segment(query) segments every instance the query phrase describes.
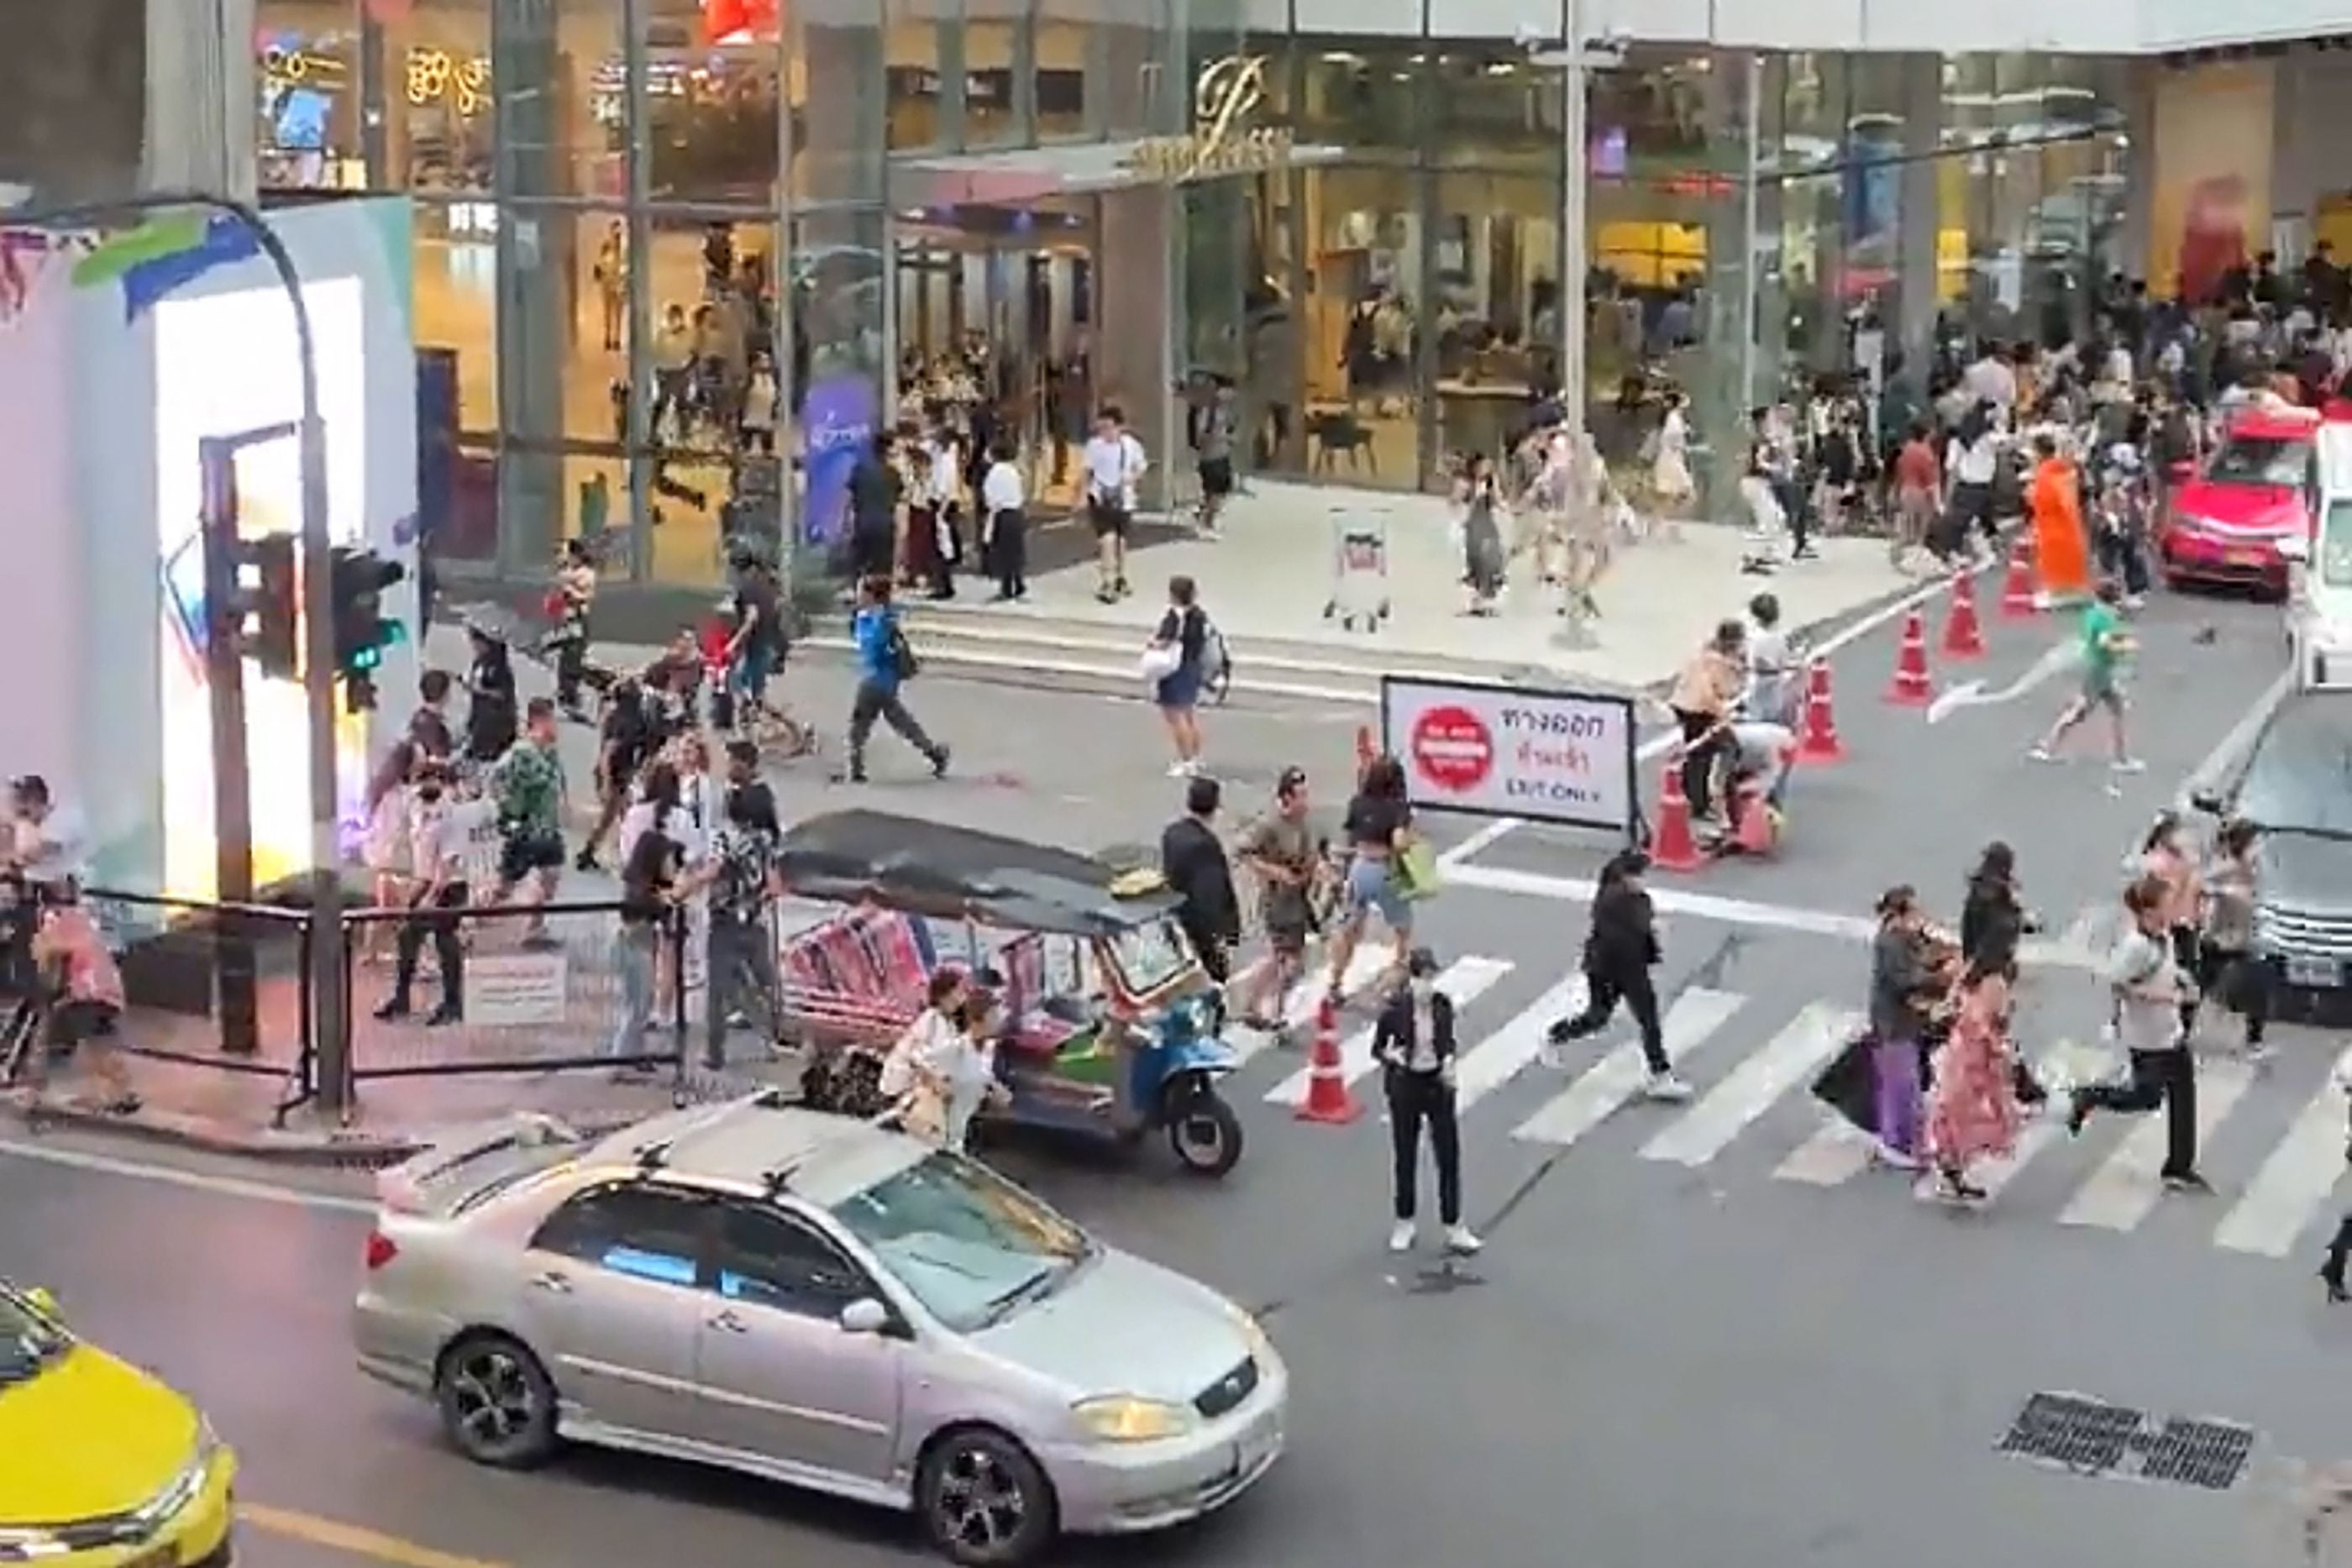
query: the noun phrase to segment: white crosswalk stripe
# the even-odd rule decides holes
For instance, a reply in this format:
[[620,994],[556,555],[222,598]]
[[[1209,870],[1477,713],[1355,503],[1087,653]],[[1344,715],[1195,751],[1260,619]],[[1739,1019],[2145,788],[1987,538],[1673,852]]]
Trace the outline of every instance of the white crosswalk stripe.
[[[2121,1231],[2134,1229],[2156,1207],[2162,1192],[2160,1175],[2167,1136],[2167,1113],[2161,1110],[2144,1116],[2057,1217],[2062,1224]],[[2196,1142],[2201,1149],[2252,1082],[2252,1072],[2238,1063],[2207,1061],[2198,1069]]]
[[[1607,1046],[1564,1081],[1525,1070],[1539,1057],[1551,1021],[1580,1009],[1587,992],[1582,976],[1566,976],[1530,1000],[1506,984],[1519,971],[1507,959],[1465,954],[1443,971],[1438,984],[1454,999],[1458,1020],[1457,1105],[1465,1143],[1503,1132],[1519,1145],[1696,1169],[1717,1166],[1793,1189],[1848,1186],[1871,1167],[1872,1139],[1838,1121],[1816,1117],[1809,1085],[1864,1022],[1840,998],[1765,1006],[1750,992],[1693,985],[1671,998],[1662,1021],[1668,1053],[1698,1086],[1697,1101],[1617,1139],[1601,1135],[1618,1111],[1640,1096],[1646,1071],[1629,1019],[1617,1022]],[[2199,1061],[2197,1136],[2202,1151],[2223,1127],[2247,1124],[2221,1144],[2210,1176],[2230,1192],[2230,1207],[2184,1204],[2165,1212],[2199,1218],[2200,1244],[2255,1260],[2289,1257],[2325,1221],[2346,1171],[2347,1094],[2335,1077],[2352,1081],[2352,1048],[2344,1048],[2326,1082],[2305,1082],[2326,1064],[2289,1042],[2265,1073],[2226,1056]],[[2164,1115],[2095,1114],[2078,1141],[2053,1116],[2029,1113],[2009,1156],[1980,1161],[1967,1173],[2006,1218],[2061,1224],[2079,1232],[2132,1233],[2159,1211]],[[2063,1091],[2113,1078],[2125,1069],[2119,1051],[2061,1038],[2032,1055],[2036,1074],[2063,1109]],[[1300,1102],[1307,1079],[1294,1056],[1265,1075],[1265,1101],[1286,1107]],[[1360,1027],[1341,1045],[1343,1076],[1352,1084],[1375,1074],[1370,1027]],[[1390,956],[1385,949],[1358,954],[1348,978],[1355,1000],[1381,980]],[[1319,969],[1293,1004],[1295,1019],[1308,1023],[1323,992]],[[1930,1191],[1890,1180],[1886,1192]]]
[[[1638,1040],[1614,1047],[1602,1059],[1515,1130],[1515,1139],[1554,1147],[1570,1146],[1633,1097],[1645,1081],[1646,1070]],[[1693,988],[1676,996],[1661,1020],[1663,1041],[1669,1058],[1677,1067],[1699,1053],[1739,1009],[1745,998],[1732,993]]]
[[[1513,966],[1507,961],[1469,956],[1448,966],[1436,979],[1437,988],[1452,1000],[1459,1015],[1511,972]],[[1341,1045],[1341,1065],[1344,1081],[1352,1085],[1370,1074],[1375,1065],[1373,1051],[1374,1030],[1368,1026],[1349,1036]],[[1264,1098],[1270,1103],[1296,1105],[1304,1101],[1311,1076],[1310,1069],[1301,1068],[1269,1090]]]
[[1745,1059],[1683,1116],[1654,1137],[1639,1151],[1643,1159],[1696,1166],[1708,1163],[1790,1089],[1806,1081],[1838,1051],[1853,1031],[1854,1015],[1848,1009],[1817,1001],[1805,1007],[1791,1022],[1761,1049]]
[[2352,1048],[2339,1056],[2329,1080],[2317,1091],[2216,1230],[2214,1245],[2226,1249],[2277,1258],[2286,1257],[2333,1192],[2346,1168],[2347,1097],[2338,1079],[2352,1069]]
[[[1305,977],[1292,989],[1282,1014],[1286,1032],[1295,1032],[1310,1027],[1327,992],[1328,963],[1318,963],[1311,954]],[[1355,951],[1343,978],[1343,996],[1354,998],[1378,983],[1392,963],[1393,950],[1386,945],[1364,944]],[[1234,1051],[1237,1067],[1247,1063],[1276,1042],[1277,1035],[1235,1023],[1228,1030],[1224,1041]]]

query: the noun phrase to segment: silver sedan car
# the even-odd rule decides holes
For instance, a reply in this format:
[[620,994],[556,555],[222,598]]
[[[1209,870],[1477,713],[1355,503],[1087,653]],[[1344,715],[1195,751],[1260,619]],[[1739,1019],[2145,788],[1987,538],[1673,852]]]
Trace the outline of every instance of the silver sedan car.
[[1059,1532],[1133,1532],[1170,1526],[1217,1510],[1264,1477],[1283,1449],[1288,1374],[1251,1315],[1206,1287],[1097,1241],[1040,1200],[973,1162],[861,1122],[808,1112],[765,1094],[667,1114],[595,1141],[544,1119],[523,1118],[449,1136],[384,1176],[353,1326],[362,1370],[435,1402],[452,1444],[478,1463],[517,1468],[545,1459],[566,1439],[703,1461],[914,1513],[940,1552],[960,1564],[1029,1562]]

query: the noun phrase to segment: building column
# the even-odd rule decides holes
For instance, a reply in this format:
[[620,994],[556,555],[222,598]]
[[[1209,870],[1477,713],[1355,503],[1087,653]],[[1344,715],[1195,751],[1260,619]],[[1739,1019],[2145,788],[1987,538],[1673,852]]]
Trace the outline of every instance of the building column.
[[1164,323],[1171,307],[1173,194],[1169,187],[1145,187],[1104,193],[1101,199],[1096,269],[1097,320],[1105,326],[1092,334],[1092,376],[1097,403],[1117,403],[1129,429],[1150,448],[1151,464],[1139,502],[1148,508],[1163,505],[1170,466],[1185,461],[1184,453],[1161,450],[1172,369],[1166,361]]
[[1941,57],[1931,53],[1904,56],[1901,65],[1904,163],[1900,174],[1894,342],[1903,357],[1905,377],[1914,392],[1924,399],[1933,352],[1940,299],[1940,137],[1943,93]]
[[2126,200],[2116,250],[2116,264],[2131,279],[2145,280],[2148,275],[2153,225],[2152,211],[2155,195],[2157,84],[2164,65],[2157,59],[2137,58],[2128,63],[2125,100],[2126,144],[2125,151]]
[[565,531],[564,464],[558,444],[564,435],[564,374],[572,329],[569,289],[549,282],[576,277],[573,215],[531,204],[569,194],[571,166],[566,145],[566,111],[572,83],[558,36],[557,0],[492,0],[491,41],[498,154],[493,188],[499,200],[495,255],[496,372],[501,446],[498,460],[499,560],[502,572],[527,575],[547,569]]
[[148,190],[191,190],[217,193],[249,203],[257,197],[258,93],[254,47],[256,0],[151,0],[145,7],[146,60],[146,126],[143,184]]

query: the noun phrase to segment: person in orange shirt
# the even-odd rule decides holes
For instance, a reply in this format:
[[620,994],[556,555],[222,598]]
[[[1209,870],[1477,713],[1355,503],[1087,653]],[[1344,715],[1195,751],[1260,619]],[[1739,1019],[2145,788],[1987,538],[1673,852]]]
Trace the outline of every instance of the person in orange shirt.
[[2079,476],[2074,464],[2060,456],[2056,439],[2046,432],[2033,439],[2037,465],[2031,483],[2029,507],[2034,538],[2034,562],[2038,582],[2037,607],[2047,609],[2077,603],[2088,597],[2092,585],[2088,543],[2082,515]]

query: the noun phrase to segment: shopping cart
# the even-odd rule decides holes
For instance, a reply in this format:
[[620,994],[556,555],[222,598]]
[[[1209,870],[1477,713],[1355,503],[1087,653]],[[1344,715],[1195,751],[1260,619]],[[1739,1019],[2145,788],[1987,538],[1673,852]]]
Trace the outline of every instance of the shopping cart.
[[1332,582],[1324,619],[1338,622],[1345,630],[1377,632],[1391,615],[1388,524],[1385,514],[1353,515],[1337,507],[1331,512]]

